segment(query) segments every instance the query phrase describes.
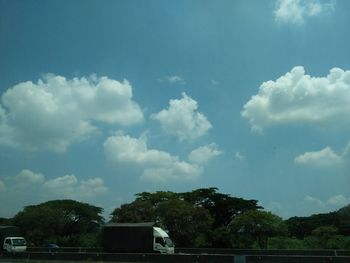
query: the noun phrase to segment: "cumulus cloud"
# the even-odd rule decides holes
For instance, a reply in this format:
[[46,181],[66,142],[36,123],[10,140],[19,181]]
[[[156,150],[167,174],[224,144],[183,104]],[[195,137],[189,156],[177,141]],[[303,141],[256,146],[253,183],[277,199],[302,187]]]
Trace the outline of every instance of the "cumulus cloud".
[[176,156],[174,156],[164,151],[153,149],[149,149],[147,145],[147,141],[145,137],[141,138],[134,138],[127,135],[118,134],[108,138],[104,143],[104,149],[106,157],[109,161],[118,164],[122,163],[132,165],[136,165],[143,169],[143,174],[141,178],[145,180],[165,182],[169,180],[193,180],[198,179],[202,171],[201,167],[197,165],[182,161]]
[[69,79],[59,76],[49,74],[35,83],[29,81],[20,83],[7,90],[1,97],[0,110],[0,145],[4,145],[32,151],[39,151],[48,150],[58,152],[64,152],[71,144],[85,139],[97,130],[96,124],[100,122],[109,124],[130,125],[143,121],[143,114],[138,105],[132,99],[132,86],[125,80],[121,82],[105,77],[99,78],[95,76]]
[[315,213],[328,211],[340,208],[345,206],[349,204],[350,202],[350,198],[348,198],[341,194],[337,194],[328,198],[328,199],[323,201],[318,198],[309,195],[305,196],[304,201],[304,205],[308,206],[313,209],[311,211]]
[[190,97],[183,93],[181,99],[174,99],[170,100],[168,109],[164,109],[156,114],[151,114],[151,119],[159,121],[162,127],[167,133],[175,136],[181,141],[188,140],[192,140],[207,134],[208,130],[212,127],[211,123],[207,120],[206,116],[201,113],[197,111],[198,107],[198,103]]
[[0,179],[0,200],[7,200],[8,204],[6,207],[3,207],[2,216],[6,216],[11,217],[25,206],[28,205],[44,202],[48,200],[61,199],[72,199],[83,202],[94,202],[108,193],[108,189],[103,180],[104,179],[98,177],[81,180],[72,174],[49,179],[44,174],[32,171],[28,169],[24,169],[16,175],[8,176]]
[[305,152],[305,153],[298,156],[294,159],[294,162],[299,165],[305,165],[323,167],[330,167],[343,166],[349,163],[350,157],[350,141],[344,148],[342,152],[338,154],[334,152],[332,148],[327,146],[323,149],[319,151]]
[[317,198],[313,197],[309,195],[307,195],[304,197],[304,201],[306,204],[318,207],[324,207],[324,203],[320,200]]
[[222,154],[222,151],[218,149],[218,145],[214,143],[212,143],[200,147],[192,151],[191,152],[189,155],[189,161],[196,163],[203,164],[207,162],[214,157],[218,156]]
[[303,24],[306,18],[316,16],[321,14],[327,12],[333,11],[335,6],[335,0],[326,1],[312,0],[276,0],[276,7],[274,11],[275,21],[279,23],[287,23],[297,25]]
[[103,193],[107,192],[107,188],[104,184],[103,180],[100,178],[92,178],[87,180],[83,180],[79,181],[75,175],[64,175],[64,176],[49,180],[44,183],[43,187],[58,196],[61,196],[65,198],[79,198],[81,199],[90,198]]
[[343,196],[343,195],[340,194],[332,197],[331,197],[327,200],[327,204],[338,207],[342,207],[348,205],[350,203],[350,199]]
[[327,147],[319,151],[309,152],[307,152],[295,158],[295,163],[302,165],[325,166],[332,166],[341,164],[343,161],[343,157],[339,155],[338,155],[329,147]]
[[292,124],[308,124],[316,126],[324,126],[331,127],[335,129],[342,129],[350,127],[350,119],[348,118],[350,110],[350,71],[345,71],[339,68],[333,68],[326,77],[313,77],[306,75],[303,67],[299,66],[294,68],[289,72],[275,81],[269,81],[265,82],[260,86],[258,94],[254,95],[244,106],[241,115],[249,120],[253,131],[262,131],[263,128],[275,125]]
[[[76,176],[72,174],[54,178],[52,179],[47,179],[44,175],[40,173],[36,173],[28,169],[24,169],[11,179],[8,180],[9,189],[15,192],[19,193],[21,189],[26,189],[31,195],[35,195],[37,193],[43,196],[50,196],[51,199],[53,195],[57,198],[71,198],[81,200],[85,200],[107,192],[108,188],[104,184],[103,180],[100,178],[92,178],[85,180],[79,180]],[[33,191],[31,190],[36,189]]]
[[26,169],[24,169],[16,176],[16,180],[20,182],[29,183],[40,183],[44,182],[44,175],[43,175],[40,173],[35,173],[30,170]]

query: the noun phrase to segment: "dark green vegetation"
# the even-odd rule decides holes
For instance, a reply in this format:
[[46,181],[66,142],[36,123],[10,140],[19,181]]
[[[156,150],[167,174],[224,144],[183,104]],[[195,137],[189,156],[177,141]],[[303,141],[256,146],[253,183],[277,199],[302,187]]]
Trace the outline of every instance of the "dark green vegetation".
[[[220,193],[216,188],[206,188],[183,193],[165,192],[159,192],[151,193],[145,192],[137,194],[133,202],[121,205],[112,212],[110,222],[154,222],[162,228],[167,229],[177,247],[195,247],[238,248],[303,249],[350,249],[350,205],[335,212],[314,215],[307,217],[294,217],[284,220],[259,206],[257,200],[247,200]],[[100,228],[104,221],[101,215],[103,209],[88,204],[69,200],[57,200],[27,207],[11,219],[0,219],[0,225],[9,224],[18,226],[29,242],[37,246],[46,243],[56,243],[62,246],[85,246],[96,247],[99,243],[98,239]]]
[[13,218],[10,220],[12,225],[18,226],[29,244],[40,246],[46,243],[57,243],[63,246],[97,246],[97,234],[103,221],[103,217],[101,216],[102,208],[97,207],[87,204],[71,200],[56,200],[54,201],[50,201],[37,205],[27,206]]

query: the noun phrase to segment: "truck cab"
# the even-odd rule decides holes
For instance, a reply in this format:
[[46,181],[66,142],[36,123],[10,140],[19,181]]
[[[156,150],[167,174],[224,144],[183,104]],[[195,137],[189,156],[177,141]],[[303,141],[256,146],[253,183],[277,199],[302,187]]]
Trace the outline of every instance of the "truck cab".
[[3,248],[4,250],[8,252],[22,252],[26,251],[27,246],[26,244],[26,240],[22,237],[7,237],[4,239]]
[[173,254],[174,252],[174,247],[173,243],[166,232],[162,229],[158,227],[153,227],[153,233],[154,239],[153,246],[153,250],[163,254]]

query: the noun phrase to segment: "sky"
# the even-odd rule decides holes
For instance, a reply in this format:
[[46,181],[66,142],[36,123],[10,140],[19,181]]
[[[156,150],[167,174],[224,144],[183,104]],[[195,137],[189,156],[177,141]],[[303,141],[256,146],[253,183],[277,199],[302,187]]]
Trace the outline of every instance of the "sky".
[[0,217],[12,217],[26,206],[57,199],[72,199],[102,207],[107,221],[111,212],[122,204],[133,201],[136,193],[160,191],[184,192],[206,187],[217,187],[220,192],[236,197],[258,200],[265,209],[285,218],[334,211],[350,203],[350,48],[350,2],[346,0],[225,0],[129,1],[95,0],[50,1],[38,0],[0,0]]

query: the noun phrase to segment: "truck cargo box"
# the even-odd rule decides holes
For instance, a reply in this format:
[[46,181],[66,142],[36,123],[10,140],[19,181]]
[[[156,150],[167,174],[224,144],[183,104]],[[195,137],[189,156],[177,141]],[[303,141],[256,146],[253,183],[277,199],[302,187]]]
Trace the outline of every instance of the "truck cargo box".
[[102,230],[101,237],[101,244],[105,251],[110,252],[140,253],[153,252],[153,229],[154,223],[118,223],[112,224],[112,223],[104,226]]

